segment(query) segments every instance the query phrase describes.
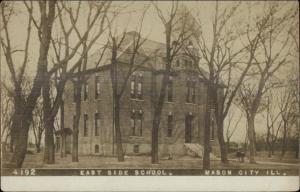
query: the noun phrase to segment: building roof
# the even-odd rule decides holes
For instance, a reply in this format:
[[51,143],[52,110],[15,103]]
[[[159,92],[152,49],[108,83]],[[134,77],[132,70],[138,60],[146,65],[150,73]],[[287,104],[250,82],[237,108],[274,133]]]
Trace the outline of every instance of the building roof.
[[[160,70],[164,68],[163,65],[164,62],[163,57],[165,56],[165,52],[166,48],[164,43],[159,42],[142,37],[141,36],[141,41],[144,42],[141,47],[139,51],[139,55],[151,57],[149,62],[144,64],[144,67],[154,68],[155,69]],[[89,57],[87,63],[87,70],[91,70],[99,68],[104,68],[102,67],[111,64],[111,47],[107,46],[106,48],[102,48],[98,50]],[[130,32],[126,33],[123,41],[119,49],[118,54],[119,61],[126,63],[129,61],[128,53],[130,53],[134,39],[139,34],[135,30]],[[198,73],[199,71],[199,77],[205,80],[209,79],[208,78],[208,72],[200,67]]]
[[[97,50],[96,52],[89,56],[87,63],[87,69],[91,69],[96,68],[102,66],[111,64],[111,48],[109,45],[105,48],[102,48]],[[162,43],[148,39],[141,37],[141,42],[143,42],[144,41],[139,52],[145,55],[151,55],[158,52],[162,53],[164,51],[165,45]],[[126,33],[121,45],[118,51],[118,57],[122,57],[120,56],[122,55],[127,52],[127,53],[130,52],[130,48],[132,48],[132,46],[134,39],[139,34],[135,31],[131,31],[131,32]],[[122,37],[122,35],[118,36],[116,41],[120,41],[120,39],[118,39]]]

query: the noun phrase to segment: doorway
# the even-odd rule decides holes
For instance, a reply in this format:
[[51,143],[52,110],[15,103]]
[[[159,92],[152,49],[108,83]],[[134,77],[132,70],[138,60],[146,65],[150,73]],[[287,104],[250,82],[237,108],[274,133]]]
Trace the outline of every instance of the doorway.
[[185,143],[191,143],[192,139],[192,129],[193,115],[192,113],[188,113],[186,116],[185,121]]

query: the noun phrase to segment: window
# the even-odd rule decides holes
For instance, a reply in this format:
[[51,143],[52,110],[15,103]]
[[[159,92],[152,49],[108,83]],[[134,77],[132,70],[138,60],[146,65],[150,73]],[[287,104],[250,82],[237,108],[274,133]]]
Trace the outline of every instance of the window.
[[178,58],[176,61],[176,67],[180,67],[180,60]]
[[84,128],[83,132],[83,136],[88,136],[88,114],[84,114],[84,124],[83,128]]
[[191,83],[189,78],[187,79],[186,90],[187,88],[186,95],[186,102],[189,103],[190,103],[190,94],[191,96],[190,89],[190,85]]
[[186,113],[185,122],[185,142],[187,143],[191,143],[192,139],[193,122],[193,118],[195,117],[193,115],[190,111],[187,115]]
[[74,82],[73,91],[73,101],[76,102],[77,91],[75,83]]
[[76,116],[74,113],[73,118],[73,131],[75,128]]
[[101,77],[97,76],[95,78],[95,98],[98,99],[99,99],[101,91],[101,87],[99,86],[101,86],[100,82],[100,78]]
[[134,137],[135,135],[135,110],[132,110],[131,113],[130,122],[131,132]]
[[185,65],[186,70],[188,67],[188,60],[186,59],[184,59]]
[[215,113],[214,109],[211,109],[211,115],[210,113],[211,118],[211,122],[210,135],[210,140],[214,140],[215,125]]
[[100,120],[101,120],[99,113],[95,113],[95,136],[99,136],[99,129],[101,124]]
[[131,98],[135,98],[135,75],[131,78],[130,89],[131,87],[131,93],[130,91],[131,95]]
[[133,152],[135,153],[139,153],[139,145],[134,145],[133,148]]
[[138,127],[136,135],[137,133],[137,136],[142,136],[143,121],[143,112],[144,111],[140,110],[137,117],[137,125]]
[[198,65],[197,66],[197,62],[192,61],[194,68],[197,69]]
[[186,88],[187,86],[186,101],[188,103],[196,103],[196,81],[192,80],[191,81],[188,77],[187,81],[187,85]]
[[143,128],[143,112],[144,111],[140,110],[137,112],[134,110],[131,111],[130,119],[131,135],[134,136],[142,136]]
[[201,104],[202,104],[203,97],[204,91],[202,83],[199,83],[198,94],[198,103]]
[[167,88],[167,98],[168,102],[173,102],[173,78],[174,77],[170,76],[169,77]]
[[168,114],[167,121],[167,137],[172,137],[173,123],[173,116],[171,112]]
[[142,92],[142,78],[141,73],[138,79],[137,90],[137,95],[138,99],[142,99],[142,95],[143,97]]
[[86,83],[84,83],[82,89],[82,98],[85,102],[88,98],[88,84]]
[[134,98],[141,99],[142,99],[143,95],[143,78],[142,73],[139,73],[139,74],[138,78],[134,72],[131,79],[130,87],[131,91],[130,90],[131,98],[136,99]]
[[194,81],[191,82],[192,96],[192,103],[196,103],[196,82]]
[[192,60],[190,60],[188,61],[189,65],[189,69],[193,69],[193,64]]
[[96,144],[94,149],[95,153],[99,153],[99,145]]

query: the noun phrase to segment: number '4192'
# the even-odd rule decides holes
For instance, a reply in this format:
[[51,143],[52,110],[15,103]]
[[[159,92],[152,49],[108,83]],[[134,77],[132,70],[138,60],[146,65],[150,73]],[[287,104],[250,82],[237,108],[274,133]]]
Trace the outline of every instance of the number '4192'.
[[13,174],[14,175],[29,176],[35,176],[36,174],[36,170],[34,169],[18,169],[20,170],[14,169]]

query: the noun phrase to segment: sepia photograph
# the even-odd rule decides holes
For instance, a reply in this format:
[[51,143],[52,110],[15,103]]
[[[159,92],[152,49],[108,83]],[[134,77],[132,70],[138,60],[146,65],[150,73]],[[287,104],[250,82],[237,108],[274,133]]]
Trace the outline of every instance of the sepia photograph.
[[[274,185],[282,185],[270,179],[284,178],[282,188],[273,189],[272,185],[248,184],[248,190],[275,190],[293,191],[299,189],[299,126],[300,122],[299,59],[299,3],[295,1],[107,1],[85,0],[11,1],[5,0],[0,3],[1,121],[1,178],[5,180],[1,185],[2,191],[17,191],[18,183],[11,180],[15,178],[24,182],[29,178],[39,179],[49,177],[61,180],[59,176],[68,176],[77,180],[99,178],[99,182],[111,176],[117,179],[127,178],[150,179],[167,179],[168,191],[191,190],[195,183],[185,188],[176,188],[180,183],[184,185],[184,180],[179,181],[174,177],[200,179],[216,178],[221,182],[236,176],[241,179],[253,176],[263,183],[264,177]],[[130,191],[130,188],[104,188],[115,191]],[[219,188],[210,180],[212,190],[225,190],[228,188]],[[20,184],[18,189],[24,191],[32,190]],[[72,190],[91,190],[79,187]],[[95,187],[93,191],[102,189]]]

